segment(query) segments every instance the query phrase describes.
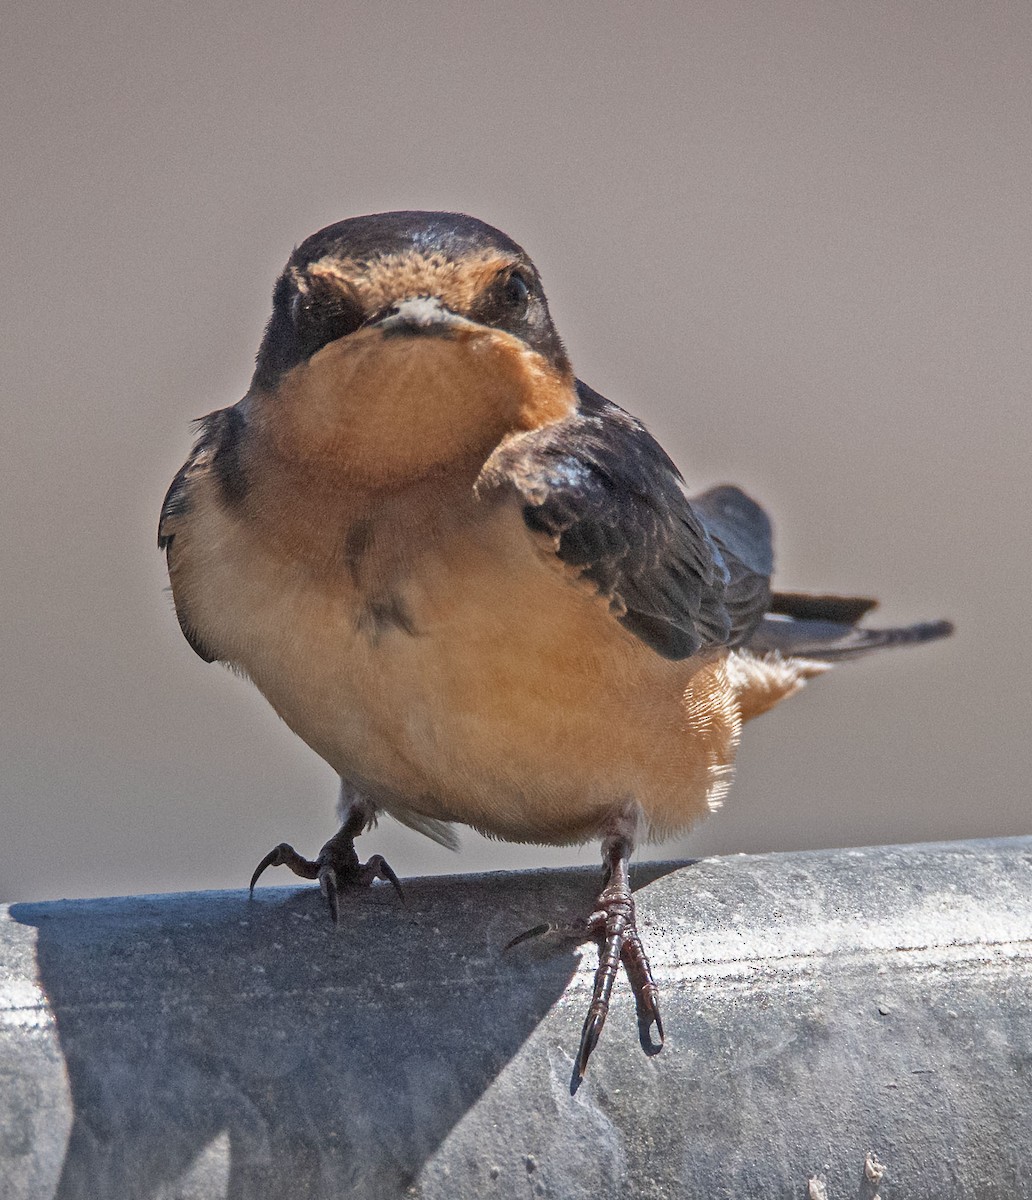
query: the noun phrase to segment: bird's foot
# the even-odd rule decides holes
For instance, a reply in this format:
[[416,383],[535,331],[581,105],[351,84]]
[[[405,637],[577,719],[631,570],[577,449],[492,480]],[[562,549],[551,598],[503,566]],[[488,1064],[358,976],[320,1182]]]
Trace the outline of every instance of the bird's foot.
[[634,902],[625,870],[614,872],[597,900],[598,907],[586,921],[585,937],[598,939],[600,946],[599,964],[595,975],[592,998],[584,1024],[576,1064],[577,1079],[583,1079],[590,1056],[598,1042],[609,1011],[610,995],[622,962],[635,998],[642,1045],[651,1046],[651,1029],[654,1023],[659,1040],[656,1049],[662,1046],[664,1039],[663,1027],[658,1005],[659,993],[637,929]]
[[254,871],[250,883],[251,896],[262,873],[271,866],[286,866],[299,877],[318,881],[334,923],[339,923],[339,893],[342,888],[352,886],[369,887],[377,878],[391,883],[400,897],[404,899],[400,882],[396,874],[382,856],[374,855],[365,864],[361,863],[354,846],[356,831],[351,821],[346,821],[340,830],[323,847],[314,860],[305,859],[286,843],[281,843],[265,856]]
[[[592,998],[582,1031],[576,1063],[576,1079],[582,1080],[608,1015],[611,993],[622,962],[635,996],[641,1042],[647,1053],[657,1053],[664,1043],[664,1032],[658,1003],[659,993],[637,928],[634,900],[630,889],[626,854],[616,846],[608,864],[608,879],[596,902],[597,907],[586,920],[563,929],[547,924],[537,926],[513,939],[506,949],[526,940],[550,933],[568,936],[579,942],[596,939],[600,946],[599,964],[595,975]],[[659,1044],[652,1041],[651,1030],[654,1024]]]

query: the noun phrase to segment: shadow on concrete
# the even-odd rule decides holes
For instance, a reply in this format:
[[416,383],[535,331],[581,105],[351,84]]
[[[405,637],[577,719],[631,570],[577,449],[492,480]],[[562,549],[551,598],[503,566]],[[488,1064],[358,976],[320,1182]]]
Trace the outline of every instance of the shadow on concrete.
[[[403,906],[388,886],[346,894],[340,929],[333,929],[315,888],[259,890],[253,903],[238,892],[14,905],[10,916],[36,929],[39,979],[53,1010],[71,1092],[73,1123],[56,1195],[61,1200],[112,1200],[219,1195],[255,1199],[399,1196],[411,1186],[424,1163],[497,1076],[563,994],[580,960],[577,948],[557,945],[502,954],[509,938],[544,919],[563,921],[586,915],[597,889],[598,872],[582,870],[410,880]],[[641,864],[634,874],[636,888],[670,872],[675,864]]]

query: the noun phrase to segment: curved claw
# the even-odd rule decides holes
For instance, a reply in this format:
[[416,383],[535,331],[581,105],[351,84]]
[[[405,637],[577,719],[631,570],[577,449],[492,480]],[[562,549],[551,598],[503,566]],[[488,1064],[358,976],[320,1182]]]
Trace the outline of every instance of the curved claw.
[[253,899],[253,895],[256,884],[261,876],[267,868],[274,865],[278,865],[276,857],[276,850],[269,852],[260,862],[254,871],[250,880],[249,887],[249,899]]
[[314,877],[314,870],[308,875],[308,869],[314,869],[314,863],[310,863],[307,858],[301,858],[300,854],[286,841],[281,841],[279,845],[269,852],[254,869],[254,873],[251,877],[251,885],[247,890],[248,895],[253,901],[254,897],[254,885],[270,866],[288,866],[295,874],[304,876],[312,881]]
[[[663,1025],[659,1009],[659,990],[653,979],[649,962],[636,929],[627,932],[622,950],[622,958],[635,998],[641,1042],[647,1053],[656,1053],[663,1046],[665,1039]],[[658,1037],[658,1045],[652,1042],[651,1029],[654,1024]]]
[[526,941],[545,935],[554,930],[556,927],[549,923],[542,923],[527,930],[510,940],[503,948],[503,953]]
[[318,874],[318,879],[322,892],[326,899],[332,920],[335,926],[339,924],[339,890],[336,872],[331,865],[323,865]]
[[[640,995],[636,996],[638,1012],[639,1038],[643,1049],[648,1055],[659,1053],[665,1043],[665,1036],[662,1020],[655,997],[645,998]],[[654,1025],[658,1040],[654,1041],[652,1037],[652,1029]]]
[[378,878],[388,882],[393,886],[403,904],[405,903],[405,896],[399,879],[395,872],[381,855],[373,855],[362,869],[360,881],[364,884],[371,885],[374,880]]
[[590,1056],[595,1048],[605,1023],[607,1011],[597,1010],[592,1006],[584,1023],[575,1067],[577,1080],[582,1081],[585,1076]]
[[386,862],[382,862],[382,869],[388,880],[392,885],[402,903],[405,903],[405,896],[403,888],[398,877],[391,867]]

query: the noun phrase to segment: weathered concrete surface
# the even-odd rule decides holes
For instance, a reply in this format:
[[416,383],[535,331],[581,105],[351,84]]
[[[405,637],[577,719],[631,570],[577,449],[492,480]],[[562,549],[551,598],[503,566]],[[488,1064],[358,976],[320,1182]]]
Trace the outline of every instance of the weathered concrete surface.
[[[385,887],[346,896],[349,924],[334,932],[312,888],[223,893],[15,905],[0,920],[0,1185],[1,1200],[172,1198],[422,1197],[691,1198],[840,1198],[1032,1198],[1032,841],[1028,839],[719,859],[643,867],[637,873],[639,915],[663,995],[668,1043],[656,1058],[640,1052],[629,991],[623,986],[583,1087],[571,1095],[571,1071],[596,956],[560,945],[500,949],[512,935],[541,920],[586,915],[597,884],[595,873],[568,871],[408,881],[406,907]],[[872,1150],[885,1171],[863,1169]]]

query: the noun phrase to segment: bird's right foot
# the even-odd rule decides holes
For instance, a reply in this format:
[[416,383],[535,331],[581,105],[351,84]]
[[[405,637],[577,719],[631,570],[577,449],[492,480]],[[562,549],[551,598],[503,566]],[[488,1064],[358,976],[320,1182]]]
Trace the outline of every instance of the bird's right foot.
[[268,867],[285,866],[302,878],[318,881],[334,923],[339,923],[339,893],[343,887],[369,887],[377,878],[389,882],[403,900],[403,892],[397,875],[381,855],[373,855],[364,865],[360,860],[355,849],[354,840],[357,832],[354,820],[348,820],[324,846],[314,860],[305,859],[289,844],[281,843],[266,855],[258,865],[252,876],[249,889],[251,896],[260,877]]
[[[586,920],[565,929],[546,924],[536,926],[511,940],[505,949],[553,931],[581,943],[594,939],[599,945],[600,955],[588,1011],[583,1027],[575,1067],[576,1081],[582,1080],[608,1015],[612,989],[622,963],[629,980],[636,1004],[641,1042],[647,1053],[655,1053],[663,1046],[664,1032],[659,1007],[659,993],[637,927],[634,901],[630,886],[628,863],[631,848],[628,839],[613,836],[605,844],[606,881],[593,912]],[[653,1026],[659,1041],[651,1039]]]

